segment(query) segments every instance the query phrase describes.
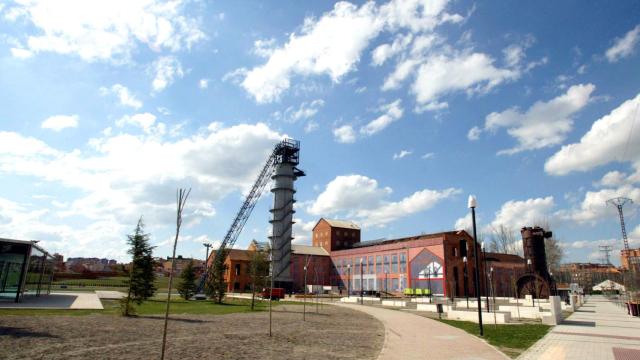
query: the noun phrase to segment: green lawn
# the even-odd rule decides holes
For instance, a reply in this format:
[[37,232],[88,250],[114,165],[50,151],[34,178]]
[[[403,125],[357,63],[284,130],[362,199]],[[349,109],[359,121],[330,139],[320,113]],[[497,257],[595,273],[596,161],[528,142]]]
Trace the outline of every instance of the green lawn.
[[[484,339],[510,357],[515,358],[535,343],[549,331],[550,326],[542,324],[525,324],[503,325],[491,325],[485,324],[483,328],[484,332]],[[478,336],[479,332],[478,324],[472,322],[451,320],[438,320],[444,323],[462,329],[471,334]]]
[[[227,299],[223,304],[216,304],[211,301],[196,300],[188,301],[176,298],[172,298],[170,309],[170,314],[225,314],[241,312],[251,312],[250,305],[250,300]],[[62,310],[40,309],[0,309],[0,316],[9,315],[35,316],[46,315],[56,315],[81,316],[94,314],[107,315],[119,315],[119,305],[117,301],[111,300],[102,300],[104,310]],[[153,299],[144,302],[140,305],[135,307],[138,315],[149,315],[164,314],[165,311],[166,301]],[[268,309],[268,302],[264,302],[256,301],[255,311],[264,311]],[[277,306],[282,303],[289,303],[273,301],[272,305]]]
[[[118,290],[122,291],[123,289],[127,288],[129,279],[128,277],[102,277],[95,279],[65,279],[57,280],[52,283],[52,290],[57,291],[62,290],[75,291],[111,290]],[[168,287],[168,277],[157,277],[154,283],[158,290],[166,290]],[[174,284],[180,279],[174,278]],[[61,288],[61,285],[65,285],[67,288]]]

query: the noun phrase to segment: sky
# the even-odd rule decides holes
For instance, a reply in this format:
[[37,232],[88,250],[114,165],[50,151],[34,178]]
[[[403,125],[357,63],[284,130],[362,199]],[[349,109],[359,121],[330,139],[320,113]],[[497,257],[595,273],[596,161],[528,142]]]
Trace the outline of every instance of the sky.
[[[476,194],[478,229],[485,234],[502,225],[518,231],[523,227],[547,222],[567,253],[564,261],[599,262],[599,245],[612,245],[615,264],[622,244],[618,211],[605,200],[623,196],[634,201],[623,208],[631,246],[640,247],[640,122],[640,4],[636,1],[589,1],[483,2],[423,0],[353,2],[303,1],[243,2],[126,0],[94,1],[0,0],[0,211],[0,238],[37,239],[46,250],[66,255],[128,260],[126,239],[142,216],[158,257],[170,255],[175,226],[177,188],[191,188],[178,245],[178,255],[204,258],[204,242],[220,243],[275,143],[288,136],[301,141],[301,168],[308,174],[296,182],[295,244],[309,244],[312,227],[322,217],[352,220],[361,226],[363,241],[469,228],[468,195]],[[235,246],[245,248],[252,239],[267,240],[271,193],[263,195]]]

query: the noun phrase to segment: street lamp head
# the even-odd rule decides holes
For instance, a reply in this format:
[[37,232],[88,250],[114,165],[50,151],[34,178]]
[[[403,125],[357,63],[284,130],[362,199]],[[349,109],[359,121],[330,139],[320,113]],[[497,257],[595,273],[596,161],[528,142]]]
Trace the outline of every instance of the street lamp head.
[[527,265],[531,265],[531,263],[532,263],[530,258],[528,259],[527,260]]
[[363,262],[363,258],[359,258],[361,259],[359,261],[361,265]]
[[465,255],[463,258],[463,262],[466,263],[467,263],[467,258]]
[[490,272],[493,272],[494,270],[494,269],[492,266],[490,269]]
[[303,268],[305,272],[307,269],[307,267],[305,266]]
[[477,204],[477,201],[475,196],[473,195],[469,195],[468,202],[468,207],[471,208],[476,208]]
[[484,251],[485,247],[485,242],[483,242],[485,241],[481,242],[481,250]]
[[347,264],[347,268],[350,269],[351,268],[351,264]]

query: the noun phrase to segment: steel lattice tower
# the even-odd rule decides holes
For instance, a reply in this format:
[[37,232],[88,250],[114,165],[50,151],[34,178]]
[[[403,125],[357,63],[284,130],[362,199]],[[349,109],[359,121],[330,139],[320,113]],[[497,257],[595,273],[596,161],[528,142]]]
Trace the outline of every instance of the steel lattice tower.
[[628,203],[633,203],[632,199],[621,197],[616,197],[618,198],[613,198],[606,201],[606,203],[616,206],[619,215],[621,226],[622,234],[624,245],[624,250],[627,251],[629,250],[628,240],[625,226],[623,210],[623,206]]

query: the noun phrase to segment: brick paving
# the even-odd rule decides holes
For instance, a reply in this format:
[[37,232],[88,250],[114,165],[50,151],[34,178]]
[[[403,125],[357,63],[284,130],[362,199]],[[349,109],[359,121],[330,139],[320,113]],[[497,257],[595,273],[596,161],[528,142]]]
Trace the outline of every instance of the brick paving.
[[548,360],[578,359],[583,360],[640,360],[640,318],[627,315],[625,310],[602,296],[592,296],[580,309],[570,316],[561,324],[556,326],[544,337],[518,358],[520,360],[531,360],[535,359]]

